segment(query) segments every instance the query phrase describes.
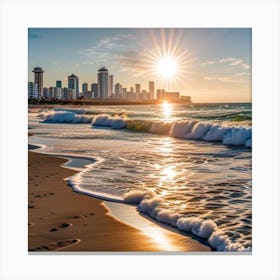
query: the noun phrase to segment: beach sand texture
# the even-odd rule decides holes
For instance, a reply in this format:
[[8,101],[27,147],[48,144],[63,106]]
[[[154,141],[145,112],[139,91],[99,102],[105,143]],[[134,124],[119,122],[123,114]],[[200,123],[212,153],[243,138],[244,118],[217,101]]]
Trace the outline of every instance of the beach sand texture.
[[[168,250],[171,247],[164,246],[154,238],[149,237],[143,232],[119,221],[109,215],[108,209],[102,205],[102,200],[75,193],[67,184],[65,179],[75,173],[75,171],[60,166],[67,160],[49,155],[29,151],[28,170],[28,247],[29,252],[64,251],[95,252],[159,252]],[[209,251],[210,248],[201,244],[190,237],[184,236],[171,231],[168,234],[168,241],[176,251]]]

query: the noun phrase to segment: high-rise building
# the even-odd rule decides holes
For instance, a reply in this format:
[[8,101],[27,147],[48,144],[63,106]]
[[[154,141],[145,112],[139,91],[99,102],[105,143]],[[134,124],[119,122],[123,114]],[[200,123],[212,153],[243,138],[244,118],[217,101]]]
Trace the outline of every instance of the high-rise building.
[[135,84],[136,98],[136,99],[140,99],[141,87],[141,85],[139,84]]
[[128,99],[127,88],[124,88],[123,86],[122,91],[122,98],[124,99]]
[[156,97],[154,97],[155,91],[155,86],[154,81],[149,81],[149,99],[153,99],[152,100]]
[[62,81],[61,80],[57,80],[56,83],[56,87],[58,88],[62,88]]
[[115,95],[116,99],[122,99],[122,94],[123,90],[122,89],[122,85],[120,83],[116,83],[118,84],[115,84]]
[[92,98],[98,98],[98,84],[96,83],[92,83],[91,86]]
[[113,96],[113,75],[109,75],[108,88],[108,96],[111,97]]
[[77,99],[79,96],[79,79],[76,75],[72,74],[73,75],[68,76],[68,87],[69,89],[73,89],[74,93],[73,99]]
[[28,99],[35,99],[33,98],[37,99],[38,97],[38,86],[37,84],[32,82],[28,82]]
[[49,98],[49,89],[46,87],[44,87],[43,90],[43,97],[47,99]]
[[98,98],[99,98],[103,99],[108,97],[108,69],[105,68],[105,66],[102,66],[98,71],[97,80],[98,78]]
[[65,87],[60,90],[62,90],[61,95],[62,99],[69,100],[69,99],[73,99],[74,94],[75,94],[73,89],[72,89]]
[[82,85],[82,89],[83,97],[84,95],[88,90],[88,83],[83,83]]
[[134,91],[134,87],[130,87],[130,92],[133,93]]
[[43,74],[44,72],[41,67],[36,67],[33,69],[34,77],[34,81],[36,85],[37,83],[38,91],[38,98],[40,99],[43,95]]

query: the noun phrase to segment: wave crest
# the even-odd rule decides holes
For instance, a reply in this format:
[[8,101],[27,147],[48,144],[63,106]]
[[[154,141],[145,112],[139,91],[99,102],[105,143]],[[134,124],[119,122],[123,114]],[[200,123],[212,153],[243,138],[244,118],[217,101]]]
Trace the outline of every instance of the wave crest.
[[84,110],[67,109],[69,110],[53,110],[40,113],[39,115],[43,120],[43,122],[60,123],[91,123],[92,126],[107,127],[114,129],[124,129],[124,128],[135,131],[152,133],[164,135],[167,135],[178,138],[192,140],[200,140],[210,142],[219,142],[225,145],[252,147],[252,127],[228,125],[224,123],[220,124],[215,123],[191,120],[170,122],[149,120],[141,120],[127,119],[124,114],[115,115],[105,114],[99,114],[97,115],[89,114]]
[[139,211],[148,214],[156,220],[172,226],[178,228],[179,230],[191,233],[203,239],[207,240],[210,246],[218,251],[245,251],[250,249],[244,247],[241,243],[237,242],[232,242],[226,234],[218,228],[217,224],[213,221],[209,219],[203,219],[198,217],[188,216],[183,215],[167,209],[162,208],[163,199],[157,196],[154,192],[150,191],[139,191],[135,190],[127,193],[124,197],[123,202],[136,204]]

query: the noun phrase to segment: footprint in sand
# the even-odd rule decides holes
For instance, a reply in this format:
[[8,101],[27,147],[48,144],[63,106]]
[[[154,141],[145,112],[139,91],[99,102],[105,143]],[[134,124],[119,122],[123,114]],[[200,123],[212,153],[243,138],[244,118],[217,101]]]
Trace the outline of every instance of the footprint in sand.
[[49,231],[52,232],[58,231],[60,229],[65,229],[72,226],[72,224],[68,223],[63,223],[61,224],[56,227],[51,228]]
[[82,218],[84,218],[82,217],[86,218],[90,215],[90,216],[94,216],[96,214],[94,213],[88,213],[90,214],[80,216],[77,215],[68,217],[74,219]]
[[40,246],[42,247],[37,247],[30,249],[28,250],[32,252],[35,251],[53,251],[60,250],[64,248],[69,247],[78,243],[79,241],[80,243],[80,239],[76,238],[72,239],[70,239],[62,240],[57,242],[49,243],[48,245]]

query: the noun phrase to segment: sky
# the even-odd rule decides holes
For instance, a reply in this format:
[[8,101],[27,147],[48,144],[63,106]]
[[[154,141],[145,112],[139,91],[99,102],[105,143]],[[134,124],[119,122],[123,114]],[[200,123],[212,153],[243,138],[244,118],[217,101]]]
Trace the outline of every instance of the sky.
[[104,65],[114,77],[114,85],[118,82],[129,89],[137,83],[141,83],[141,89],[148,89],[148,81],[155,81],[155,87],[169,91],[179,91],[181,95],[191,95],[193,102],[251,102],[251,29],[247,28],[188,28],[182,29],[156,28],[28,28],[28,81],[34,81],[32,69],[38,65],[44,69],[44,87],[55,86],[56,80],[62,80],[63,87],[67,87],[67,77],[73,73],[79,77],[81,92],[81,84],[97,82],[97,70]]

